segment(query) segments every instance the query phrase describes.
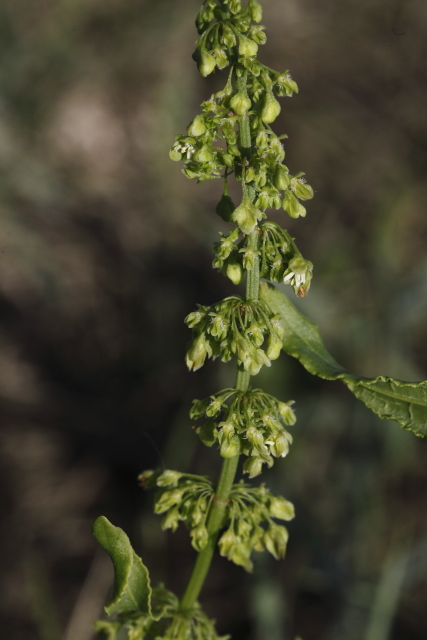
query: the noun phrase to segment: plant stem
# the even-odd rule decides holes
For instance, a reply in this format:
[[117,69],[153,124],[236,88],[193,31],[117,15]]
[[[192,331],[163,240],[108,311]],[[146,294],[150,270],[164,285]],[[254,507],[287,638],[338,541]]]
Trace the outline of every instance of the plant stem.
[[[224,460],[215,496],[207,520],[207,529],[209,536],[207,545],[199,553],[194,566],[193,571],[180,604],[181,611],[191,610],[194,606],[207,576],[216,546],[219,533],[224,519],[230,492],[232,488],[237,470],[239,459],[239,454],[231,458]],[[247,272],[246,293],[246,300],[257,300],[259,293],[259,261],[256,257],[254,268]],[[250,374],[239,365],[236,376],[235,388],[241,391],[245,391],[249,388]],[[250,247],[256,250],[258,242],[258,234],[256,230],[248,236]]]

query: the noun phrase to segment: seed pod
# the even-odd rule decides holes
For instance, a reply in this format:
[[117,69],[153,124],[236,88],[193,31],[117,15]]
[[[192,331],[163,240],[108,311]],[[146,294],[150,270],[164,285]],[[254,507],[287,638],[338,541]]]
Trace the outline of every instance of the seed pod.
[[210,349],[205,335],[203,333],[195,339],[188,350],[186,354],[186,363],[189,370],[195,371],[202,367]]
[[275,121],[281,110],[281,106],[274,96],[272,91],[267,91],[264,97],[261,112],[261,118],[263,122],[269,124]]
[[277,334],[273,330],[269,335],[267,342],[266,353],[269,359],[273,360],[277,359],[280,355],[283,344],[282,341]]
[[187,128],[187,135],[197,137],[203,135],[207,130],[204,119],[202,115],[197,115]]
[[213,159],[213,155],[208,146],[204,145],[194,153],[193,159],[198,162],[204,163],[209,162]]
[[243,281],[244,277],[244,271],[242,266],[240,262],[233,256],[227,260],[226,273],[227,277],[231,280],[233,284],[238,285]]
[[282,202],[282,207],[291,218],[305,217],[306,213],[305,207],[301,204],[293,193],[287,189],[284,194],[284,198]]
[[288,454],[289,450],[289,442],[284,432],[274,435],[276,436],[271,436],[269,440],[270,444],[270,454],[277,458],[280,457],[284,457]]
[[184,491],[180,489],[175,489],[171,491],[166,491],[160,495],[160,496],[156,501],[154,510],[156,514],[159,514],[169,510],[172,507],[179,504],[182,500],[183,495]]
[[274,171],[273,178],[273,183],[275,187],[279,190],[286,190],[290,183],[290,179],[288,171],[286,170],[284,166],[280,164],[276,164]]
[[258,49],[258,44],[251,39],[244,36],[240,34],[239,41],[239,46],[238,51],[240,56],[247,57],[253,57],[257,55]]
[[192,546],[199,552],[203,550],[206,546],[209,538],[207,530],[204,525],[199,525],[192,529],[190,533],[192,540]]
[[262,18],[262,6],[256,1],[258,0],[249,0],[248,7],[251,18],[253,21],[258,23],[261,22]]
[[304,182],[300,179],[295,177],[291,181],[291,187],[293,191],[297,197],[303,200],[308,200],[314,197],[314,193],[312,187]]
[[230,558],[234,563],[238,565],[243,567],[246,571],[251,572],[253,568],[253,564],[250,559],[250,555],[252,550],[250,544],[246,543],[240,542],[235,548]]
[[243,233],[250,234],[254,229],[257,223],[262,217],[261,211],[255,207],[247,196],[243,198],[241,203],[234,211],[231,216],[232,220],[236,222]]
[[294,505],[281,496],[273,497],[270,502],[270,509],[269,509],[271,516],[280,519],[288,521],[293,519],[295,516],[295,512]]
[[220,553],[221,556],[230,557],[231,554],[236,546],[238,542],[238,538],[234,533],[232,529],[228,529],[221,537],[218,542]]
[[278,402],[278,410],[281,417],[283,421],[286,425],[293,425],[296,421],[296,417],[294,412],[291,407],[294,401],[289,401],[288,403]]
[[180,161],[182,158],[182,154],[174,148],[169,151],[169,156],[171,160],[176,161]]
[[177,507],[174,507],[168,511],[161,524],[162,531],[163,530],[171,529],[174,533],[178,527],[180,515]]
[[221,446],[220,453],[221,456],[226,459],[234,457],[239,454],[241,450],[240,440],[237,435],[233,435],[230,439],[224,442],[224,446]]
[[166,470],[157,478],[157,486],[161,487],[172,486],[177,486],[179,480],[182,476],[181,472],[170,470]]
[[253,478],[259,475],[262,471],[262,467],[263,461],[258,457],[251,457],[246,460],[243,466],[244,473],[249,473],[249,478]]
[[209,420],[200,427],[196,428],[196,433],[199,435],[200,439],[204,445],[210,447],[216,442],[218,434],[216,427],[216,423],[212,420]]
[[223,194],[215,209],[217,214],[227,223],[231,222],[232,218],[232,215],[236,208],[231,198],[228,194],[223,193]]
[[247,94],[246,91],[240,91],[231,98],[230,102],[230,106],[236,114],[241,116],[245,114],[250,108],[252,103]]
[[264,542],[267,549],[277,560],[283,558],[286,551],[286,547],[288,539],[288,532],[286,528],[278,525],[272,525],[266,532],[264,536]]
[[200,49],[199,56],[198,67],[201,74],[204,77],[208,76],[209,74],[213,72],[216,66],[216,60],[214,56],[209,53],[206,49]]

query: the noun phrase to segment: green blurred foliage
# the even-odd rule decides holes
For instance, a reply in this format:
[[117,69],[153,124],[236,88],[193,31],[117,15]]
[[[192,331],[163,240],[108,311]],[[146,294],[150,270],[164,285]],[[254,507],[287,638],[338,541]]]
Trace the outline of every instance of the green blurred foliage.
[[[220,457],[199,447],[187,416],[192,398],[205,396],[233,380],[233,367],[210,363],[196,374],[187,374],[182,360],[189,336],[182,319],[198,302],[209,305],[235,289],[210,268],[212,243],[226,226],[213,212],[220,195],[220,183],[192,184],[167,158],[174,135],[184,130],[203,100],[223,82],[217,77],[201,79],[191,58],[195,39],[196,0],[8,0],[0,5],[0,392],[2,408],[1,454],[3,479],[2,558],[2,631],[9,640],[90,640],[90,620],[99,614],[111,576],[95,552],[89,526],[101,512],[126,529],[154,577],[181,593],[195,556],[185,531],[166,536],[134,479],[141,469],[159,464],[216,475]],[[427,378],[427,225],[425,213],[427,198],[427,6],[423,0],[264,1],[268,41],[260,56],[274,68],[289,68],[299,85],[301,94],[283,103],[276,129],[288,133],[286,162],[293,173],[303,169],[316,192],[305,220],[289,221],[272,214],[294,234],[304,255],[315,263],[313,287],[298,307],[318,323],[330,351],[348,369],[370,377],[382,374],[410,380]],[[203,595],[207,610],[235,640],[344,640],[419,640],[426,638],[427,540],[425,509],[427,446],[392,423],[380,422],[338,384],[312,379],[297,363],[283,356],[275,366],[259,375],[259,385],[283,400],[295,398],[298,418],[291,455],[267,475],[270,488],[296,503],[287,558],[279,564],[260,557],[251,579],[223,558],[216,561]],[[58,620],[43,623],[52,608]]]

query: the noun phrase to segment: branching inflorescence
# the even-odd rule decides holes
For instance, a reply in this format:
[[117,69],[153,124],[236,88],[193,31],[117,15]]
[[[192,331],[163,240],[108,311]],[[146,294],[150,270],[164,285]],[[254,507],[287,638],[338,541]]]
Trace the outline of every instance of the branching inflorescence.
[[[223,192],[215,212],[234,228],[215,243],[213,267],[221,270],[236,286],[246,279],[246,296],[232,295],[219,302],[199,307],[184,319],[194,334],[185,358],[189,369],[194,372],[204,365],[206,358],[237,359],[236,386],[212,394],[208,399],[194,401],[190,414],[202,443],[209,447],[216,446],[224,460],[219,481],[176,471],[146,471],[139,477],[143,487],[156,487],[155,512],[163,515],[162,528],[174,531],[182,521],[190,531],[192,545],[199,554],[185,592],[180,600],[161,585],[152,591],[147,570],[133,550],[125,533],[100,516],[94,526],[95,536],[114,561],[116,573],[114,598],[106,608],[107,614],[117,613],[117,620],[96,622],[96,628],[110,640],[124,633],[129,640],[219,640],[213,623],[203,612],[197,602],[215,550],[248,571],[252,570],[251,552],[267,550],[277,559],[284,557],[289,532],[275,521],[294,518],[293,505],[282,497],[273,496],[263,484],[256,488],[235,480],[240,456],[244,455],[243,470],[252,479],[288,452],[293,439],[287,429],[296,423],[291,401],[280,401],[259,389],[252,389],[249,379],[279,356],[282,349],[302,362],[309,372],[325,378],[343,380],[355,395],[382,417],[395,419],[418,435],[427,435],[426,383],[406,383],[383,377],[370,380],[350,374],[327,353],[315,326],[295,309],[285,295],[259,278],[290,285],[298,297],[308,294],[314,266],[301,255],[290,233],[274,222],[266,221],[267,208],[283,209],[292,219],[307,215],[303,202],[314,196],[302,173],[292,175],[284,162],[285,154],[282,141],[287,135],[277,135],[271,127],[282,109],[277,97],[292,96],[299,89],[287,70],[276,72],[257,60],[258,47],[266,42],[260,3],[250,0],[243,6],[242,0],[204,0],[196,21],[200,36],[193,56],[203,77],[229,67],[225,87],[202,103],[202,111],[194,117],[185,134],[177,136],[169,153],[172,160],[184,163],[183,174],[200,182],[212,179],[223,179]],[[241,185],[241,202],[235,207],[228,190],[231,176]]]
[[[220,358],[224,363],[236,357],[237,373],[235,387],[218,392],[204,400],[194,400],[190,415],[201,441],[209,447],[216,445],[224,461],[220,480],[216,485],[208,478],[171,471],[146,471],[139,477],[143,487],[156,487],[155,512],[164,515],[161,527],[175,531],[181,521],[190,529],[192,545],[200,553],[185,593],[180,603],[162,588],[159,596],[170,603],[159,620],[120,613],[120,626],[127,625],[129,640],[152,639],[204,640],[217,638],[213,624],[206,619],[197,602],[215,547],[228,559],[250,571],[252,552],[267,550],[277,559],[284,557],[289,532],[275,520],[290,520],[295,516],[292,504],[283,498],[274,496],[262,485],[255,488],[241,482],[234,484],[239,455],[245,456],[243,471],[252,478],[260,474],[264,464],[271,468],[274,458],[285,457],[293,438],[286,428],[296,423],[291,401],[282,402],[258,389],[250,389],[250,378],[281,355],[283,330],[280,318],[259,295],[260,277],[291,285],[296,295],[304,296],[309,289],[313,270],[312,263],[304,259],[289,232],[265,218],[267,208],[283,209],[292,219],[307,215],[303,202],[313,197],[313,190],[305,181],[302,172],[292,176],[283,161],[285,157],[282,141],[287,135],[278,136],[271,127],[281,110],[277,97],[292,95],[299,90],[288,71],[276,72],[257,60],[258,45],[266,43],[260,3],[250,0],[244,7],[240,0],[204,0],[196,21],[200,36],[193,56],[203,77],[229,66],[225,87],[202,103],[202,110],[190,123],[185,134],[177,136],[170,152],[171,160],[184,162],[183,173],[198,182],[214,179],[223,179],[223,193],[215,211],[223,220],[234,225],[229,234],[220,236],[214,247],[214,268],[219,269],[237,286],[246,279],[246,296],[233,295],[209,306],[200,306],[184,320],[194,333],[186,355],[187,367],[194,372],[205,364],[206,358]],[[228,190],[231,176],[241,184],[241,202],[235,207]],[[114,638],[119,625],[100,621],[98,629]]]

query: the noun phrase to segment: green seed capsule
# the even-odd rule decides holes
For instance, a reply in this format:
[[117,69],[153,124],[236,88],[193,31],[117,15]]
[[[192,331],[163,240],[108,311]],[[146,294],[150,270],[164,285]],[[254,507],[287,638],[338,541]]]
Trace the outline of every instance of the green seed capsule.
[[213,159],[213,155],[207,145],[203,145],[201,148],[194,153],[193,159],[198,162],[204,163],[209,162]]
[[242,202],[234,211],[232,215],[232,220],[236,222],[243,233],[250,234],[254,229],[257,223],[262,217],[261,211],[254,206],[248,197],[247,197],[242,200]]
[[250,0],[248,4],[248,8],[250,13],[251,19],[255,22],[259,23],[262,19],[262,6],[256,1],[258,0]]
[[267,91],[264,97],[263,104],[261,111],[261,118],[263,122],[269,124],[275,121],[281,110],[281,106],[274,96],[272,91]]
[[240,284],[244,278],[244,271],[242,265],[234,257],[227,260],[226,274],[229,279],[236,285]]
[[227,223],[231,222],[233,213],[236,208],[230,196],[226,194],[223,194],[220,200],[215,209],[217,214]]
[[180,161],[182,158],[182,154],[178,151],[175,149],[171,149],[169,153],[169,156],[171,160],[176,161]]
[[216,61],[215,57],[208,53],[206,49],[201,49],[200,54],[198,65],[199,70],[202,76],[205,77],[209,75],[209,74],[213,72],[216,66]]
[[240,55],[246,57],[253,57],[257,55],[258,49],[258,44],[251,39],[241,35],[239,38],[239,46],[238,50]]
[[283,165],[279,164],[276,164],[273,177],[273,183],[275,187],[279,190],[285,190],[289,186],[290,182],[289,174]]
[[187,134],[190,136],[197,137],[203,135],[207,129],[202,115],[197,115],[188,127],[187,130]]
[[245,91],[240,91],[233,96],[230,101],[230,106],[236,114],[242,116],[250,109],[251,105],[251,101]]

